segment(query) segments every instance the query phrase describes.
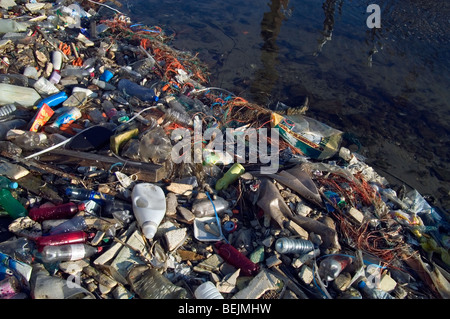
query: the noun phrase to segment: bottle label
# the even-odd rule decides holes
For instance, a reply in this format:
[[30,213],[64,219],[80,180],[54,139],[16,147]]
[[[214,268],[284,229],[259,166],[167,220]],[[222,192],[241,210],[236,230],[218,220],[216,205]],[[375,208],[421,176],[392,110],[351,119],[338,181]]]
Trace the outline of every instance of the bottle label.
[[83,244],[74,244],[76,245],[71,245],[71,259],[69,260],[76,260],[83,259],[85,255],[85,248]]

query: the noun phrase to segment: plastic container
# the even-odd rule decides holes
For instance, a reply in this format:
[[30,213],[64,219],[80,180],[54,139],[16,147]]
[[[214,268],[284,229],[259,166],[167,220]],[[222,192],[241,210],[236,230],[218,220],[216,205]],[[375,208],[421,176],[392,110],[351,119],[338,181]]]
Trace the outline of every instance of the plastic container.
[[66,221],[51,229],[49,232],[50,235],[62,234],[65,233],[77,231],[82,231],[87,230],[88,226],[84,217],[82,216],[76,216]]
[[68,261],[79,260],[93,256],[93,255],[102,251],[102,247],[94,247],[84,244],[68,244],[70,245],[52,246],[45,246],[42,250],[42,260],[46,263],[52,263],[60,261]]
[[111,119],[117,115],[118,113],[117,109],[114,106],[112,102],[108,100],[104,100],[102,103],[102,107],[106,115],[109,119]]
[[361,292],[363,296],[369,299],[397,299],[391,295],[383,290],[382,290],[378,288],[372,288],[368,287],[365,281],[361,280],[358,284],[358,288]]
[[24,107],[30,107],[35,105],[41,98],[40,94],[33,88],[26,87],[1,83],[0,84],[0,105],[3,105],[17,103]]
[[99,80],[106,82],[108,82],[113,78],[114,74],[109,70],[105,70],[99,78]]
[[51,82],[46,78],[41,76],[34,84],[33,87],[39,94],[45,95],[49,95],[56,94],[60,92],[58,88]]
[[218,250],[218,254],[228,263],[235,267],[240,269],[240,273],[244,276],[252,276],[256,275],[259,271],[259,265],[254,263],[240,252],[234,247],[230,244],[225,243],[221,242],[217,242],[214,247]]
[[0,176],[0,188],[3,189],[16,189],[18,187],[18,183],[16,182],[12,182],[11,180],[4,176]]
[[218,191],[222,190],[227,188],[229,184],[231,184],[235,181],[245,172],[245,168],[240,164],[239,163],[235,163],[224,175],[223,177],[216,182],[215,189]]
[[217,288],[211,281],[208,281],[198,286],[194,292],[194,295],[196,299],[224,299],[224,298]]
[[291,238],[279,238],[275,243],[275,247],[276,251],[282,254],[293,253],[304,254],[314,250],[314,245],[311,241],[298,238],[295,239]]
[[5,188],[4,188],[0,190],[0,206],[14,219],[21,217],[24,217],[28,215],[28,212],[24,206],[15,198],[14,198],[9,190]]
[[127,79],[121,79],[118,83],[118,88],[121,92],[125,92],[127,95],[134,96],[145,102],[146,101],[157,101],[157,97],[155,93],[154,89],[153,89],[146,87],[140,85]]
[[209,199],[201,200],[193,203],[192,210],[193,214],[197,217],[200,217],[215,216],[214,208],[215,208],[217,213],[219,214],[219,213],[229,209],[229,202],[221,197],[217,197],[214,201],[213,199],[214,207],[213,206],[213,205]]
[[94,233],[87,233],[83,231],[75,231],[73,232],[68,232],[60,234],[49,235],[45,236],[41,236],[35,239],[36,244],[42,248],[45,246],[55,246],[71,244],[84,243],[95,235]]
[[22,133],[24,134],[20,134],[13,136],[7,138],[10,139],[14,142],[13,143],[22,148],[28,150],[32,150],[36,148],[38,146],[42,146],[46,143],[47,139],[47,135],[45,133],[41,133],[30,131],[26,131]]
[[43,207],[37,208],[33,208],[29,210],[29,217],[35,221],[40,222],[51,219],[64,219],[73,217],[76,213],[85,209],[85,204],[83,203],[77,204],[71,202],[55,206]]
[[322,280],[331,281],[337,278],[342,271],[352,262],[352,258],[348,256],[340,255],[333,255],[328,257],[327,257],[320,262],[319,269],[319,275]]
[[132,198],[133,212],[137,221],[140,226],[145,237],[151,240],[155,235],[158,227],[165,215],[166,209],[166,204],[165,195],[162,189],[158,186],[148,183],[141,183],[134,186],[131,195]]
[[113,201],[115,196],[104,194],[100,192],[93,191],[81,188],[67,188],[66,191],[66,195],[73,199],[82,200],[93,200],[97,202],[102,203],[108,201]]

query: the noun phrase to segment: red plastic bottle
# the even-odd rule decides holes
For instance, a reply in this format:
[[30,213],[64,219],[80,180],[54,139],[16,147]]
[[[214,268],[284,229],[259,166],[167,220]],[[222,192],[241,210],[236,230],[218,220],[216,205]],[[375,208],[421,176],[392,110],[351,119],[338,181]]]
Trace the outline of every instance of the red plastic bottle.
[[41,248],[45,246],[53,246],[69,244],[84,243],[95,235],[94,233],[87,233],[83,231],[75,231],[71,232],[65,233],[60,234],[52,235],[41,236],[35,239],[37,245]]
[[37,222],[41,222],[45,220],[56,219],[62,219],[69,218],[73,217],[76,213],[85,209],[85,204],[83,203],[77,204],[71,202],[59,205],[50,207],[37,208],[33,208],[29,210],[29,217],[33,220]]
[[232,265],[237,268],[241,269],[241,274],[245,276],[251,276],[256,275],[259,271],[259,265],[254,263],[240,252],[234,247],[230,244],[225,243],[221,242],[217,242],[214,247],[218,250],[218,254],[228,263]]

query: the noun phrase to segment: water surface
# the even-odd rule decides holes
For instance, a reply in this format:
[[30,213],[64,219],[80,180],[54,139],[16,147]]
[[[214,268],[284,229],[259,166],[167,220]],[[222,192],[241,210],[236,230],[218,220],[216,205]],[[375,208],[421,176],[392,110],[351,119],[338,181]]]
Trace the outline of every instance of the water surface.
[[[229,90],[240,96],[272,109],[280,101],[293,107],[302,105],[308,96],[309,108],[306,114],[347,133],[352,139],[346,141],[349,147],[367,157],[367,163],[396,185],[404,184],[417,190],[439,208],[446,210],[450,202],[450,169],[449,165],[450,99],[450,39],[449,35],[450,2],[432,0],[353,0],[305,0],[239,1],[127,0],[119,10],[131,17],[133,22],[160,26],[168,33],[176,33],[171,45],[178,49],[198,53],[201,60],[206,63],[211,73],[210,84]],[[365,10],[373,2],[381,7],[381,29],[369,29],[365,23],[369,15]]]

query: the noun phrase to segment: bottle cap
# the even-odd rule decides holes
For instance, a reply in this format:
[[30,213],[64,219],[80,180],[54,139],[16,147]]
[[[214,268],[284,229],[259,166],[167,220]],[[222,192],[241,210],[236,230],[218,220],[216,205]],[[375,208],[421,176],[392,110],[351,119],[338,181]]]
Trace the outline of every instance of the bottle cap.
[[362,281],[359,282],[358,285],[359,288],[363,288],[367,286],[366,282],[362,280]]
[[16,182],[11,182],[9,185],[10,188],[13,189],[19,188],[18,187],[18,183]]
[[83,203],[79,203],[78,206],[78,211],[83,211],[87,208],[86,207],[85,203],[81,202]]
[[150,224],[144,224],[142,228],[142,231],[144,235],[147,239],[153,239],[156,233],[156,227],[154,225]]

